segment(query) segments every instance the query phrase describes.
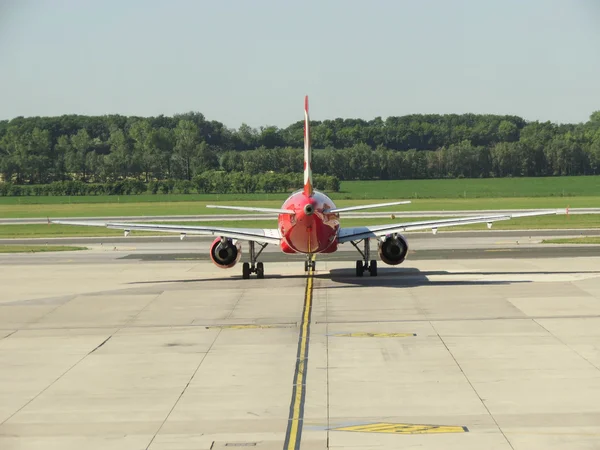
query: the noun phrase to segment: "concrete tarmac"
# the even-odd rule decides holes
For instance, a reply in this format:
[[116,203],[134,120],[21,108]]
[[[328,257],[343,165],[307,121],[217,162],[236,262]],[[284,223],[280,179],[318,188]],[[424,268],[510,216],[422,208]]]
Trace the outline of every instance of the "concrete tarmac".
[[541,247],[536,238],[520,243],[482,237],[466,240],[440,236],[411,241],[415,252],[401,267],[380,266],[379,276],[356,278],[353,269],[357,253],[345,249],[335,258],[317,258],[317,273],[308,281],[300,258],[286,258],[268,246],[265,280],[241,280],[241,267],[221,271],[206,259],[207,240],[144,242],[111,246],[93,244],[89,251],[48,254],[0,254],[0,450],[32,449],[223,449],[232,447],[326,449],[600,449],[600,252],[597,247]]

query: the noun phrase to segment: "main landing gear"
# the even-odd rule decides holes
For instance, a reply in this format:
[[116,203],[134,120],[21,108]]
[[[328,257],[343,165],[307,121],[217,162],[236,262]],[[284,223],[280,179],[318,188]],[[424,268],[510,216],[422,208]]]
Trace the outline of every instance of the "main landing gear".
[[249,241],[249,247],[250,263],[244,262],[242,266],[242,275],[243,279],[249,279],[251,273],[256,273],[258,279],[264,278],[264,264],[261,262],[257,262],[257,258],[268,244],[267,243],[263,244],[259,243],[260,249],[257,253],[254,245],[257,244],[253,241]]
[[369,271],[371,276],[377,276],[377,261],[373,259],[369,261],[370,255],[370,242],[369,237],[363,240],[364,245],[362,251],[359,247],[353,240],[351,243],[357,250],[363,258],[363,260],[356,260],[356,276],[361,277],[365,271]]

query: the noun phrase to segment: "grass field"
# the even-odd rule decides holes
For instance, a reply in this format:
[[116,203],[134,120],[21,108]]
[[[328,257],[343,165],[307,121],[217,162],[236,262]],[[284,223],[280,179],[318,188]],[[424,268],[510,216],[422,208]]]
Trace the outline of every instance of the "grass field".
[[587,237],[569,238],[563,238],[543,240],[542,243],[551,244],[600,244],[600,237],[596,236],[591,237]]
[[[446,198],[450,199],[471,198],[545,197],[565,197],[598,196],[600,192],[600,176],[580,176],[574,177],[506,178],[471,179],[411,180],[367,181],[342,181],[340,192],[329,194],[333,200],[373,199],[425,199]],[[4,197],[0,197],[0,205],[37,204],[109,203],[184,202],[213,202],[238,200],[247,201],[282,201],[289,195],[284,193],[272,194],[174,194],[115,196]]]
[[[411,199],[411,204],[378,209],[372,211],[447,211],[470,210],[587,208],[600,207],[600,176],[577,177],[426,180],[368,181],[342,182],[342,192],[331,194],[337,206],[341,207],[395,200]],[[210,209],[205,206],[211,203],[278,208],[288,194],[247,194],[207,195],[191,194],[187,195],[152,195],[65,197],[0,197],[0,218],[41,218],[140,216],[163,216],[221,214],[237,215],[246,214],[235,211]],[[100,228],[36,225],[0,225],[0,237],[98,236],[121,235],[120,231]],[[599,228],[600,216],[594,215],[555,216],[513,220],[496,224],[494,228],[503,229],[532,228]],[[274,227],[276,222],[274,217],[272,221],[227,222],[228,227]],[[378,223],[386,223],[386,219],[344,219],[343,225],[348,226]],[[484,225],[452,228],[452,230],[467,229],[483,229]]]
[[[113,230],[99,227],[36,224],[34,225],[6,225],[0,226],[0,238],[32,238],[73,236],[78,237],[107,236],[122,236],[123,232],[119,230]],[[493,224],[493,229],[507,230],[516,229],[553,229],[600,228],[600,215],[557,215],[555,216],[545,216],[529,217],[497,222]],[[277,221],[273,220],[213,222],[186,222],[185,225],[198,225],[202,226],[217,225],[229,227],[247,228],[251,227],[264,228],[275,228]],[[341,222],[343,227],[349,227],[365,225],[396,223],[402,223],[435,219],[435,218],[386,219],[346,219]],[[486,230],[486,224],[477,224],[445,228],[440,228],[440,233],[448,231],[475,230]],[[166,233],[140,232],[131,232],[136,236],[160,235]]]
[[[223,214],[237,215],[244,214],[237,211],[206,208],[206,201],[196,202],[162,202],[118,203],[50,204],[29,205],[21,204],[0,204],[0,218],[33,218],[48,217],[52,218],[71,217],[149,216]],[[412,200],[411,204],[378,209],[373,211],[439,211],[497,209],[562,209],[568,206],[572,208],[600,207],[600,197],[590,197],[555,198],[551,197],[531,198],[489,198],[467,199],[434,199]],[[234,201],[228,202],[214,202],[218,204],[231,204],[243,206],[252,206],[278,208],[283,204],[279,201]],[[342,200],[335,203],[339,207],[351,206],[378,202],[375,200]]]
[[57,246],[35,245],[0,245],[0,253],[28,253],[47,252],[68,251],[87,250],[87,247],[67,246]]
[[[366,181],[350,181],[341,183],[341,192],[330,194],[338,206],[351,206],[366,203],[376,203],[381,200],[412,200],[412,204],[384,209],[380,211],[407,211],[507,209],[600,207],[600,176],[582,176],[577,177],[521,178],[424,180]],[[265,207],[279,207],[288,194],[218,194],[104,196],[24,197],[0,197],[0,217],[6,218],[144,216],[169,215],[229,214],[239,214],[238,212],[205,208],[207,204],[235,204]]]
[[597,196],[600,192],[600,176],[578,176],[572,177],[503,178],[427,180],[360,181],[341,182],[341,192],[332,195],[333,199],[355,199],[364,198],[380,199],[405,198],[412,199],[435,198],[498,198],[521,197],[554,197]]

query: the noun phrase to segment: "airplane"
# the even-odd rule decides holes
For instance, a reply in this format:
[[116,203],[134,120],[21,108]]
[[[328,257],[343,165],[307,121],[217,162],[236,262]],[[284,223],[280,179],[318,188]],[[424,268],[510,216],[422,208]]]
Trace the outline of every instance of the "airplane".
[[53,220],[48,222],[69,225],[103,226],[110,229],[122,229],[127,237],[131,231],[145,231],[179,233],[182,239],[188,235],[212,235],[217,236],[210,246],[210,258],[216,266],[225,269],[231,268],[238,263],[242,255],[241,241],[248,241],[250,261],[242,263],[242,279],[249,279],[252,273],[260,279],[264,278],[264,264],[257,259],[268,244],[278,245],[285,254],[305,254],[305,273],[316,269],[315,255],[335,252],[340,244],[351,243],[362,257],[356,261],[356,276],[361,277],[367,270],[371,276],[377,276],[377,260],[371,258],[370,239],[377,239],[377,252],[381,261],[389,265],[398,265],[404,261],[408,252],[407,238],[400,233],[408,231],[430,229],[436,234],[438,228],[471,224],[486,223],[490,229],[493,222],[520,217],[553,214],[557,211],[541,211],[436,220],[345,228],[340,226],[340,214],[353,211],[412,203],[407,200],[338,208],[326,194],[313,188],[311,150],[308,105],[308,96],[304,97],[304,188],[294,192],[287,198],[279,209],[241,206],[207,205],[207,207],[251,212],[270,213],[278,216],[277,228],[269,229],[147,224],[131,223],[109,223],[61,220]]

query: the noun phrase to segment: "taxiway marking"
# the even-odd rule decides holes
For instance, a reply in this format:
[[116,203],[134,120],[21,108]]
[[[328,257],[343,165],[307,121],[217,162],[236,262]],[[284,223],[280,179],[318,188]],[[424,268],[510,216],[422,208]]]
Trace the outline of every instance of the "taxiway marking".
[[334,334],[331,336],[336,337],[356,337],[360,338],[364,337],[385,338],[411,337],[416,336],[416,333],[382,333],[360,332],[353,332],[355,333]]
[[369,432],[376,433],[410,434],[456,433],[468,432],[468,427],[419,424],[395,423],[372,423],[345,427],[335,428],[331,430],[336,431]]
[[206,326],[206,328],[233,329],[255,329],[278,328],[284,328],[291,327],[291,325],[286,326],[273,324],[272,325],[266,324],[263,325],[259,324],[233,324],[229,325]]
[[[304,405],[306,393],[306,381],[310,334],[310,324],[312,308],[312,299],[314,270],[311,268],[308,273],[305,295],[304,307],[300,329],[296,365],[293,382],[293,388],[288,423],[284,445],[284,450],[298,450],[300,446],[303,425]],[[314,262],[314,255],[312,259]]]

